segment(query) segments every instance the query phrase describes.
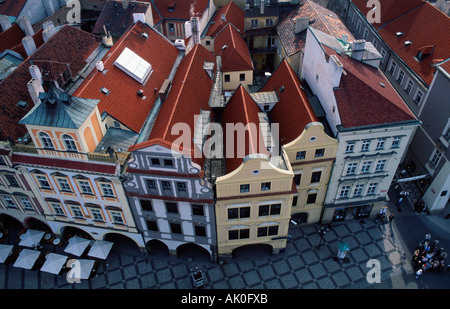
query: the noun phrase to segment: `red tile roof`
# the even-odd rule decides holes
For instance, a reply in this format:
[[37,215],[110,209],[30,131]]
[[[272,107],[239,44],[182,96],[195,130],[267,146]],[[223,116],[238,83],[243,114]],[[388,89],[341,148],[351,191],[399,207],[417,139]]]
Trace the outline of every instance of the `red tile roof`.
[[53,168],[57,168],[82,171],[85,172],[89,172],[114,175],[116,172],[116,165],[114,164],[95,163],[80,161],[76,161],[60,159],[51,158],[40,156],[34,156],[17,154],[13,154],[11,160],[14,163],[20,163],[32,165],[48,167]]
[[335,55],[343,65],[345,74],[342,74],[339,87],[334,89],[335,96],[338,107],[342,128],[350,128],[403,122],[418,121],[415,116],[398,94],[381,71],[381,70],[365,64],[344,54],[339,55],[336,51],[324,45],[322,45],[328,56]]
[[[210,0],[154,0],[153,2],[155,7],[162,17],[164,19],[174,19],[189,20],[191,16],[196,16],[200,18],[208,6]],[[174,7],[173,11],[169,9],[170,6]],[[148,0],[143,2],[149,2]]]
[[[209,28],[207,29],[206,36],[214,38],[217,34],[220,31],[227,25],[230,23],[238,29],[242,33],[244,33],[244,29],[245,21],[244,11],[231,0],[229,3],[221,8],[215,12],[215,14],[211,20]],[[222,20],[222,15],[225,15],[225,20]]]
[[[258,113],[261,111],[250,95],[241,84],[228,102],[222,114],[223,141],[226,170],[228,174],[233,171],[241,165],[243,161],[243,157],[253,154],[264,154],[270,157],[270,153],[264,145],[263,135],[259,125],[260,123]],[[238,135],[234,132],[234,137],[227,135],[227,124],[243,124],[243,126],[249,128],[245,133],[244,137]],[[238,137],[244,138],[243,145],[238,142]],[[233,141],[233,145],[230,145],[231,141]]]
[[0,15],[3,15],[17,17],[21,11],[27,0],[4,0],[0,5]]
[[[214,40],[215,56],[221,55],[222,62],[221,72],[239,71],[254,70],[253,64],[248,47],[246,41],[234,27],[230,24],[229,24],[218,33]],[[224,49],[222,48],[226,45],[228,46]]]
[[[279,98],[279,102],[275,106],[270,112],[271,123],[279,123],[279,138],[282,145],[290,142],[297,138],[303,131],[307,124],[318,121],[315,115],[311,105],[308,100],[306,92],[302,88],[300,80],[288,62],[284,59],[260,91],[276,91]],[[282,91],[279,90],[283,87]]]
[[[85,66],[87,57],[99,46],[100,38],[99,38],[79,29],[66,25],[59,30],[49,41],[44,44],[29,58],[28,58],[0,83],[0,139],[4,140],[9,136],[14,139],[21,137],[27,132],[26,127],[17,123],[33,106],[33,104],[27,88],[27,84],[31,78],[29,71],[29,67],[32,60],[35,64],[39,64],[38,60],[52,61],[69,64],[73,75],[75,75]],[[24,110],[15,104],[20,100],[27,102],[28,105]]]
[[[169,41],[152,28],[138,21],[114,45],[103,59],[104,68],[108,71],[104,74],[96,69],[75,92],[74,96],[93,99],[100,99],[98,106],[100,113],[105,112],[138,134],[159,94],[159,90],[166,78],[168,77],[174,63],[180,51]],[[132,51],[151,64],[153,70],[150,76],[144,85],[141,84],[128,75],[114,64],[115,61],[120,55],[126,46]],[[144,90],[145,101],[136,94],[140,90]],[[111,92],[107,95],[103,94],[100,90],[103,86]],[[141,35],[147,33],[148,39]]]
[[[32,36],[33,39],[37,48],[38,48],[44,44],[43,35],[42,37],[43,30],[42,28]],[[25,60],[28,56],[22,42],[11,49],[21,55]]]
[[11,27],[5,31],[1,32],[0,35],[0,53],[7,49],[12,49],[16,46],[20,44],[21,44],[23,36],[25,38],[25,34],[21,29],[16,23],[13,23]]
[[[156,142],[168,148],[179,138],[181,133],[173,135],[172,130],[173,126],[177,124],[186,124],[190,127],[190,132],[182,132],[191,134],[190,142],[192,142],[195,132],[196,124],[194,116],[199,115],[201,111],[209,111],[211,110],[208,104],[211,91],[214,82],[203,68],[205,61],[215,63],[215,56],[200,44],[197,44],[181,62],[179,66],[172,82],[172,87],[159,112],[153,127],[148,141],[132,146],[129,150],[131,151],[140,149],[150,146]],[[191,144],[191,149],[187,149],[184,144],[179,146],[187,154],[194,154],[193,150],[195,146]],[[204,158],[197,155],[192,159],[203,168]]]

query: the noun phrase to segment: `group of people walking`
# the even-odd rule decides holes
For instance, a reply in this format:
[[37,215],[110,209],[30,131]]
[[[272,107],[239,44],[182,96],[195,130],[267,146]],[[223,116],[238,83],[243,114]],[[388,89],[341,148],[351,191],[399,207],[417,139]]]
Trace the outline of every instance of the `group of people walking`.
[[[426,234],[424,240],[421,240],[413,254],[412,264],[416,273],[416,280],[426,271],[435,271],[440,272],[444,271],[445,267],[445,259],[447,255],[443,248],[439,248],[439,239],[432,241],[431,238],[431,234]],[[449,268],[446,269],[449,271]]]

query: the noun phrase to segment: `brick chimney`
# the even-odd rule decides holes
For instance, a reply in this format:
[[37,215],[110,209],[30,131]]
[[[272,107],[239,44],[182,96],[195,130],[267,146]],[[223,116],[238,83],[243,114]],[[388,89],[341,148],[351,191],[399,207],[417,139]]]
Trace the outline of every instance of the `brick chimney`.
[[30,96],[31,97],[34,104],[35,105],[36,105],[40,102],[39,95],[40,92],[45,92],[39,80],[32,78],[27,84],[27,86]]

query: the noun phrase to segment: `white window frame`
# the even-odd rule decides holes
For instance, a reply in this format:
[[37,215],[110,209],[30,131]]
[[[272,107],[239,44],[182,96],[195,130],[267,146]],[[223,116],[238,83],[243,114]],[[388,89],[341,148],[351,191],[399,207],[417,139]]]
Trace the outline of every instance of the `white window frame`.
[[[81,192],[79,193],[83,194],[94,195],[94,193],[93,191],[90,183],[89,180],[83,179],[79,179],[81,180],[77,180],[79,185],[80,190]],[[84,190],[87,188],[89,188],[89,190]],[[87,192],[88,191],[90,192]]]
[[377,183],[370,183],[368,186],[367,192],[366,195],[372,195],[376,194],[376,190],[377,190],[379,184]]
[[373,162],[371,161],[364,161],[361,166],[361,169],[360,174],[366,174],[370,173],[372,166]]
[[375,168],[375,172],[380,172],[385,171],[387,164],[387,159],[382,159],[378,160]]
[[358,164],[359,163],[351,162],[353,163],[349,163],[347,167],[346,174],[347,175],[355,175],[356,173],[357,168]]
[[43,146],[43,148],[48,149],[54,150],[55,149],[51,138],[49,134],[45,132],[39,132],[39,138]]
[[346,149],[345,148],[345,153],[353,153],[354,151],[355,142],[347,142]]
[[362,196],[364,189],[365,185],[363,184],[358,184],[354,186],[353,195],[353,197],[357,197]]
[[28,197],[22,197],[21,196],[20,201],[22,205],[25,210],[34,210],[34,208],[31,202]]
[[371,140],[364,140],[362,141],[361,150],[359,151],[363,152],[365,152],[369,151],[371,142]]
[[432,154],[429,161],[430,165],[432,168],[436,168],[438,165],[442,157],[442,152],[438,149],[436,147]]
[[64,144],[65,146],[67,151],[73,152],[77,152],[78,150],[75,141],[73,137],[67,134],[63,134],[62,137],[63,142],[64,140]]
[[388,72],[389,72],[393,77],[397,66],[397,63],[393,60],[392,60],[389,66]]
[[379,138],[377,142],[376,149],[377,150],[381,150],[385,149],[386,139],[387,138]]
[[407,81],[405,88],[405,92],[410,95],[412,90],[414,86],[414,82],[410,79],[408,79],[408,83]]
[[[422,102],[424,95],[424,93],[419,89],[417,89],[413,99],[414,103],[419,107]],[[416,100],[419,96],[419,92],[420,94],[420,99],[418,103]]]
[[348,198],[350,194],[350,192],[351,186],[347,185],[343,185],[345,186],[342,186],[339,192],[339,198]]
[[396,80],[399,84],[400,85],[401,85],[405,78],[405,72],[401,69],[399,69],[399,72],[398,72]]

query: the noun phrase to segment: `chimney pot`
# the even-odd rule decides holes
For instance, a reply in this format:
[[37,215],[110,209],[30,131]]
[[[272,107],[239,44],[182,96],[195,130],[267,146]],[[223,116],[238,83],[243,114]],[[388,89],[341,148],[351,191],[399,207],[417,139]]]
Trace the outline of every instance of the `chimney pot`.
[[28,56],[29,58],[37,49],[36,45],[32,37],[27,35],[22,40],[23,45]]
[[45,92],[39,80],[33,78],[27,83],[27,87],[30,95],[34,104],[36,105],[40,102],[39,95],[40,92]]
[[4,15],[0,15],[0,24],[3,31],[5,31],[11,27],[11,23],[8,17],[9,16]]

